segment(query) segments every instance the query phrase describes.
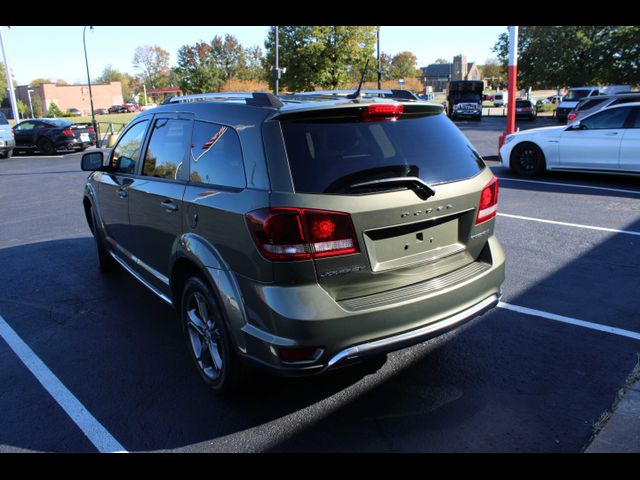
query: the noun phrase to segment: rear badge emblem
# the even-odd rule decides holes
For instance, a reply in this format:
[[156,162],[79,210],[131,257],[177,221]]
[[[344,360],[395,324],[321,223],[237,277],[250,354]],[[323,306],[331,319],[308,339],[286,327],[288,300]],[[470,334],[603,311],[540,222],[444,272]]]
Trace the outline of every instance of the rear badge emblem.
[[[400,217],[402,218],[406,218],[412,216],[420,216],[424,214],[428,214],[434,211],[434,209],[434,208],[428,208],[423,211],[424,210],[418,210],[414,212],[405,212],[401,213]],[[446,209],[450,209],[454,207],[454,205],[452,204],[447,204],[443,206],[439,206],[435,207],[435,210],[438,212],[442,211]]]

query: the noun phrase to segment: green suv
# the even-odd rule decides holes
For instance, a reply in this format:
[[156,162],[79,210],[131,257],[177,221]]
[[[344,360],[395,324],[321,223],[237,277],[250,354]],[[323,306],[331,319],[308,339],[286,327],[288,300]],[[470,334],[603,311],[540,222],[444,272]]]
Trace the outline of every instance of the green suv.
[[82,156],[82,169],[91,171],[84,190],[85,215],[96,241],[100,270],[109,271],[120,265],[176,310],[184,328],[186,342],[201,378],[217,393],[231,391],[245,375],[247,364],[259,365],[281,374],[315,374],[427,340],[482,314],[497,304],[505,274],[504,254],[494,234],[499,182],[473,147],[437,105],[411,100],[370,96],[340,97],[326,92],[316,95],[210,94],[179,97],[137,116],[124,130],[110,153],[92,152]]

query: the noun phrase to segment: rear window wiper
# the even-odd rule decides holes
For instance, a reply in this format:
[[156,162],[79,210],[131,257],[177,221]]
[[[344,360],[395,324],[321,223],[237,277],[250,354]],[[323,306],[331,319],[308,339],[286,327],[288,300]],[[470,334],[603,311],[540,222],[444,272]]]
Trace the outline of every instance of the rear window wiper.
[[436,194],[434,189],[418,177],[395,177],[373,180],[351,184],[348,188],[353,189],[371,187],[384,187],[405,186],[412,189],[423,201]]

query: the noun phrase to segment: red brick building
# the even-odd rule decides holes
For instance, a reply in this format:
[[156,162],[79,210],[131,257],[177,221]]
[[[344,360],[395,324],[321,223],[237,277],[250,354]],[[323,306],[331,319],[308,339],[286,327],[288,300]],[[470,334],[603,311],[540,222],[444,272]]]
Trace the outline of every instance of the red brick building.
[[[55,103],[64,113],[67,109],[74,108],[79,109],[83,115],[90,115],[91,111],[88,85],[71,85],[59,86],[53,83],[49,83],[34,87],[25,85],[16,87],[16,96],[29,108],[29,103],[28,90],[34,90],[31,94],[32,101],[36,94],[40,99],[43,111],[44,116],[50,104]],[[108,108],[113,105],[123,103],[122,87],[121,82],[115,81],[108,84],[93,84],[91,86],[94,108]]]

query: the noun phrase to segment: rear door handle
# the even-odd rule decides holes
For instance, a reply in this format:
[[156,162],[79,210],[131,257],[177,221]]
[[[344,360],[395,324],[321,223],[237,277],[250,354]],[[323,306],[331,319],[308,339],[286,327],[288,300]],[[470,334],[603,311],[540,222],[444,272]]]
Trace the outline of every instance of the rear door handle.
[[126,190],[122,188],[118,188],[116,191],[117,195],[121,198],[125,198],[129,195],[128,194]]
[[174,201],[168,200],[164,200],[166,201],[161,202],[161,206],[164,208],[165,212],[170,213],[174,212],[178,210],[178,205],[173,202]]
[[618,135],[618,132],[610,132],[605,134],[607,136],[614,136]]

